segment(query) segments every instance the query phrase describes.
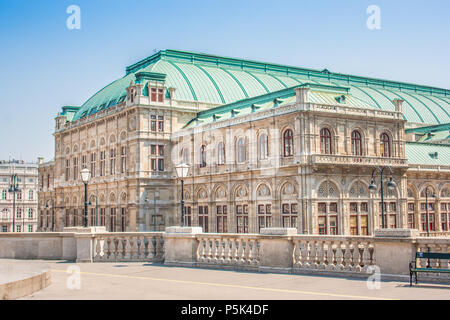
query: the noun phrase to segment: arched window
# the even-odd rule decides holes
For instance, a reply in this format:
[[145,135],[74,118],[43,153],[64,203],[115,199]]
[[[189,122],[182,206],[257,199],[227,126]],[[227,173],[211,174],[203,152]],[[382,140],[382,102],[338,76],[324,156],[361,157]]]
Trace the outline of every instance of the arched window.
[[283,137],[284,155],[285,157],[292,156],[293,154],[293,133],[291,129],[288,129],[284,132]]
[[259,140],[259,157],[262,161],[262,159],[267,159],[268,155],[268,139],[267,135],[263,133],[263,134],[260,135]]
[[206,146],[204,145],[202,145],[200,151],[200,158],[201,164],[200,162],[200,167],[206,167]]
[[223,165],[225,162],[225,149],[223,141],[218,144],[217,150],[218,154],[217,153],[218,161],[218,165]]
[[331,134],[329,129],[325,128],[322,128],[320,132],[320,139],[321,153],[324,154],[332,154],[332,139]]
[[351,135],[352,143],[352,154],[354,155],[361,156],[362,154],[362,144],[361,135],[359,131],[355,130],[356,131],[353,131]]
[[182,159],[182,160],[185,164],[189,164],[189,149],[187,148],[183,148],[181,153]]
[[391,156],[390,143],[390,139],[388,135],[389,134],[383,133],[380,136],[380,153],[382,157],[389,157]]
[[238,141],[237,146],[237,161],[238,163],[242,163],[245,162],[246,158],[246,148],[244,138],[240,138]]

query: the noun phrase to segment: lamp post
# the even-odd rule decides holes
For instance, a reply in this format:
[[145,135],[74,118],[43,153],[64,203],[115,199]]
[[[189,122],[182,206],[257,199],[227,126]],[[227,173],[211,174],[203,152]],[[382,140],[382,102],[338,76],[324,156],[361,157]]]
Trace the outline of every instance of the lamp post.
[[[428,205],[428,197],[429,193],[428,189],[429,187],[428,185],[425,189],[426,205],[426,220],[427,230],[427,234],[428,238],[430,236],[429,232],[430,232],[429,218]],[[437,196],[433,193],[430,193],[430,196],[434,198]]]
[[186,178],[189,170],[189,165],[185,164],[187,163],[182,163],[177,166],[176,167],[177,174],[178,176],[181,180],[181,208],[182,220],[183,228],[186,224],[185,223],[185,216],[184,197],[184,180],[182,179]]
[[17,174],[13,174],[12,176],[11,174],[10,185],[9,190],[8,191],[13,194],[13,211],[12,215],[13,219],[13,232],[15,232],[15,201],[16,195],[15,197],[16,192],[20,191],[19,186],[18,188]]
[[88,212],[88,207],[87,190],[87,186],[88,182],[90,179],[91,173],[89,169],[87,168],[83,168],[80,173],[81,175],[81,179],[84,184],[85,197],[84,198],[84,221],[83,226],[87,228],[88,222],[87,216]]
[[374,174],[377,169],[380,175],[380,185],[382,213],[382,227],[384,230],[385,226],[385,219],[384,200],[383,179],[383,173],[385,169],[388,169],[390,173],[390,179],[388,183],[387,184],[388,189],[393,190],[396,188],[396,184],[393,180],[392,175],[393,175],[390,166],[379,168],[381,167],[375,167],[372,172],[372,175],[371,182],[368,188],[369,188],[370,192],[374,193],[377,189],[377,187],[374,181]]

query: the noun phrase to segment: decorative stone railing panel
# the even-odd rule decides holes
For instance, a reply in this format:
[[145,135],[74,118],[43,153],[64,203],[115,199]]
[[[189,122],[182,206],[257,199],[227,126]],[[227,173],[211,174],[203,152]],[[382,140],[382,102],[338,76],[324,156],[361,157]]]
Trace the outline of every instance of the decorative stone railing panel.
[[311,155],[309,162],[312,164],[322,164],[345,165],[361,165],[368,166],[366,165],[378,166],[385,165],[393,166],[397,166],[407,167],[407,159],[390,158],[376,157],[358,156],[338,155],[327,155],[317,154],[315,155]]
[[293,239],[294,244],[293,261],[293,268],[302,270],[322,270],[331,271],[366,272],[368,267],[375,264],[374,257],[374,244],[372,239],[368,237],[323,236],[319,237],[313,236],[295,236]]
[[198,243],[197,254],[197,262],[203,264],[227,265],[244,266],[258,266],[260,263],[259,250],[260,246],[259,244],[258,235],[230,234],[202,234],[197,236]]
[[93,253],[93,261],[98,262],[125,261],[132,262],[145,261],[160,262],[164,261],[164,243],[163,232],[127,233],[118,233],[108,233],[94,234]]

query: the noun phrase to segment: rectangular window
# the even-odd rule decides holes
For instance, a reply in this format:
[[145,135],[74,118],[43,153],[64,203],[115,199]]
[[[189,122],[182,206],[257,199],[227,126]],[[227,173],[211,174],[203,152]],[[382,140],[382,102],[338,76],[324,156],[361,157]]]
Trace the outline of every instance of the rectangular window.
[[447,213],[441,213],[441,227],[442,231],[447,231],[448,227],[447,226]]
[[86,164],[86,155],[82,155],[81,160],[82,158],[82,168],[86,168],[87,167]]
[[220,233],[224,233],[228,232],[227,229],[227,215],[226,217],[227,211],[227,206],[225,205],[220,205],[216,207],[217,213],[217,232]]
[[351,215],[350,218],[350,235],[358,235],[358,227],[357,216],[355,215]]
[[329,218],[330,230],[330,234],[333,235],[337,235],[338,228],[337,221],[337,216],[330,216]]
[[164,89],[160,88],[158,90],[158,102],[164,102]]
[[237,222],[236,228],[236,232],[239,233],[248,233],[248,205],[237,205],[236,208],[236,224]]
[[90,165],[91,177],[95,177],[96,175],[96,153],[91,153],[90,156]]
[[164,156],[164,145],[160,145],[159,144],[158,149],[159,156]]
[[158,130],[159,132],[163,132],[164,130],[164,117],[162,116],[158,116]]
[[69,181],[70,173],[70,160],[68,159],[66,159],[65,174],[65,181]]
[[77,180],[78,178],[78,158],[74,157],[76,158],[73,158],[73,180]]
[[151,169],[152,171],[156,171],[156,159],[151,159]]
[[33,232],[33,227],[34,226],[30,225],[28,227],[28,232]]
[[152,102],[156,102],[157,100],[157,89],[155,88],[151,88],[151,100]]
[[110,175],[114,175],[116,172],[116,149],[110,149]]
[[151,115],[151,130],[152,132],[156,132],[156,128],[157,124],[156,117],[155,115]]
[[187,226],[191,226],[192,224],[192,208],[190,206],[186,206],[185,209],[185,216],[186,224]]
[[16,231],[18,232],[22,232],[22,230],[21,225],[17,225],[16,227]]
[[368,216],[366,215],[361,215],[360,217],[361,231],[361,235],[368,235]]
[[121,173],[126,173],[126,147],[121,147],[121,166],[120,164],[121,169]]
[[327,233],[327,225],[326,216],[319,216],[318,219],[318,230],[320,235],[326,235]]
[[105,167],[106,153],[105,151],[101,151],[100,154],[100,176],[105,176]]
[[158,170],[162,172],[163,170],[164,172],[164,159],[158,159]]
[[156,147],[158,146],[154,145],[151,145],[150,148],[151,149],[150,152],[151,155],[155,155],[156,157]]
[[203,232],[208,232],[208,206],[199,206],[198,210],[199,218],[199,226],[203,228]]
[[408,228],[413,229],[415,228],[414,218],[414,214],[412,213],[408,213]]

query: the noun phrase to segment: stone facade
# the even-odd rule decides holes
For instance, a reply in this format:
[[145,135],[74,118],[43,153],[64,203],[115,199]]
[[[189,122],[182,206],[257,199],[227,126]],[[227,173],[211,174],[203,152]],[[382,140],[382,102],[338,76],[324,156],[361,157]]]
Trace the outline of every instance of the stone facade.
[[[350,89],[335,85],[309,84],[315,88],[315,97],[330,96],[329,100],[322,103],[310,101],[311,89],[300,84],[278,91],[282,96],[292,91],[293,101],[279,105],[278,96],[267,93],[274,100],[271,109],[262,109],[248,98],[252,112],[246,115],[229,104],[205,103],[175,97],[178,90],[195,93],[194,88],[179,84],[178,88],[170,86],[161,73],[139,72],[127,85],[124,95],[114,104],[97,106],[80,114],[85,109],[78,107],[64,107],[56,118],[54,162],[40,166],[41,189],[40,198],[41,230],[46,231],[81,225],[84,208],[84,186],[80,178],[80,170],[85,167],[93,173],[88,185],[88,225],[103,225],[109,231],[162,231],[166,226],[180,225],[182,220],[180,212],[181,191],[174,165],[185,161],[191,165],[185,185],[186,215],[188,226],[201,226],[205,232],[257,233],[261,228],[274,227],[297,228],[299,233],[310,234],[372,235],[381,225],[380,192],[370,193],[368,188],[375,167],[390,167],[393,171],[384,170],[385,226],[392,228],[416,228],[425,232],[424,214],[424,188],[437,195],[429,200],[431,232],[446,232],[450,225],[450,165],[434,165],[409,163],[405,153],[406,129],[418,125],[405,121],[401,98],[388,100],[392,110],[372,108],[369,102],[351,98]],[[229,120],[214,114],[212,122],[203,123],[199,116],[203,111],[218,110],[222,113],[227,107],[232,115]],[[211,66],[209,87],[213,83],[223,101],[228,98],[220,93],[219,86],[225,92],[223,85],[213,80]],[[153,60],[147,59],[127,69],[127,73],[143,68]],[[176,76],[187,81],[188,66],[184,65]],[[397,185],[392,191],[387,188],[390,176]],[[380,173],[374,171],[375,182],[380,190]],[[144,83],[144,76],[151,80]]]
[[[27,163],[23,161],[11,160],[13,161],[0,161],[0,232],[35,232],[37,229],[38,213],[38,167],[37,163]],[[9,191],[12,174],[17,174],[17,183],[19,191],[15,193],[15,209],[13,204],[13,193]],[[15,215],[13,211],[15,210]]]

